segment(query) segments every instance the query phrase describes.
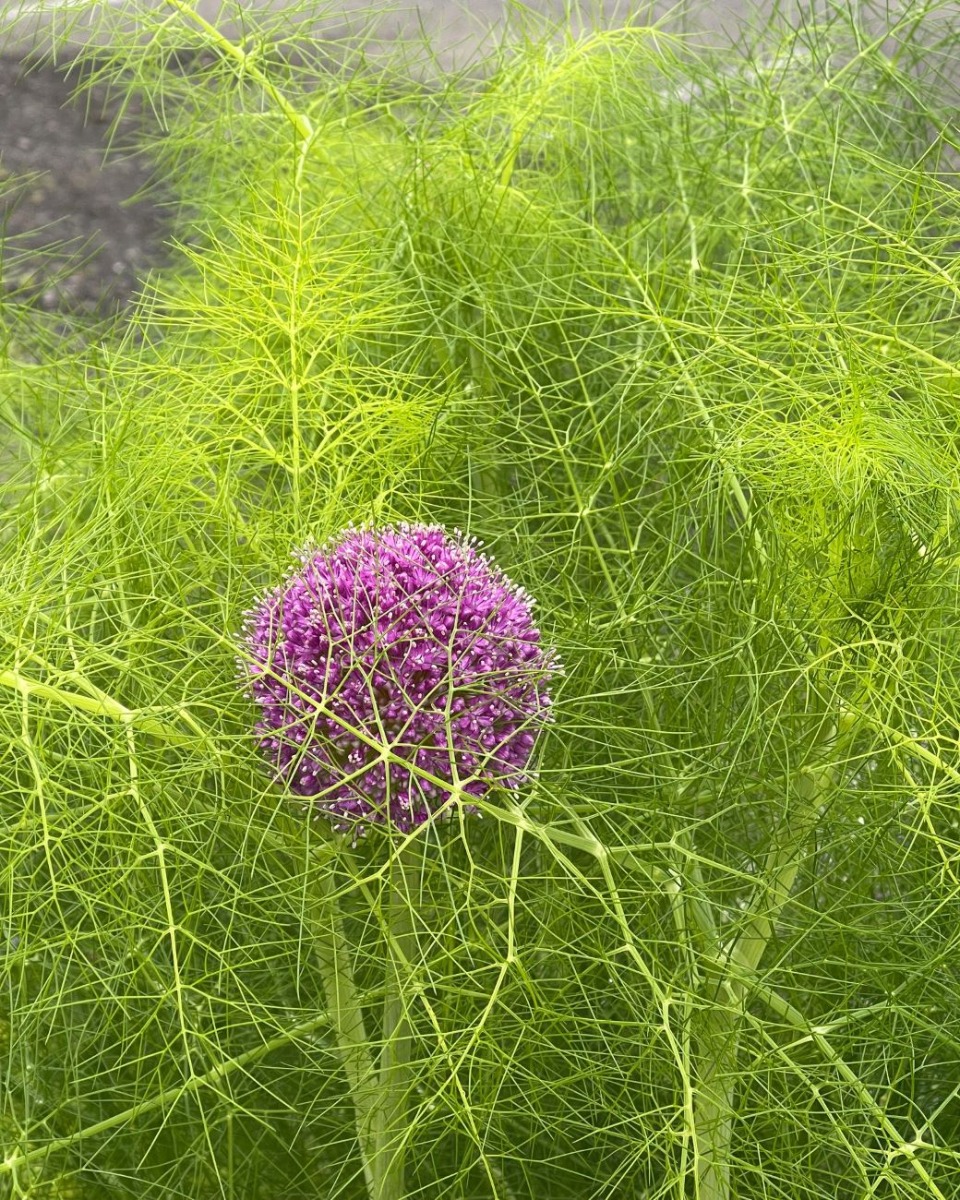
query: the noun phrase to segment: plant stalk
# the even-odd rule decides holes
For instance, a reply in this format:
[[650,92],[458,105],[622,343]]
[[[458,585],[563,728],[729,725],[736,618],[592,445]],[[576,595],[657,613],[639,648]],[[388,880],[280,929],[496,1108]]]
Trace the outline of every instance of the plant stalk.
[[379,1091],[359,992],[356,986],[350,949],[343,927],[336,895],[332,862],[328,860],[319,866],[315,873],[318,908],[311,921],[316,958],[321,972],[330,1022],[336,1037],[338,1052],[354,1107],[359,1149],[368,1193],[372,1200],[381,1200],[383,1195],[376,1171],[378,1160],[375,1131],[378,1123]]
[[414,960],[415,946],[410,890],[415,882],[413,851],[409,848],[394,858],[387,887],[384,922],[388,952],[386,958],[382,1016],[382,1045],[379,1063],[375,1064],[360,995],[355,981],[351,951],[339,913],[332,868],[327,863],[317,871],[315,892],[320,904],[312,923],[317,959],[322,974],[328,1011],[354,1108],[359,1149],[369,1200],[404,1200],[406,1194],[403,1153],[410,1074],[409,1067],[411,1032],[403,992],[406,964]]
[[732,1142],[736,1104],[736,1085],[740,1027],[749,987],[743,982],[757,970],[774,933],[778,916],[788,902],[825,794],[836,784],[836,770],[823,762],[823,754],[836,746],[836,728],[828,727],[820,741],[817,766],[802,768],[792,785],[786,819],[772,839],[758,887],[738,934],[721,951],[718,964],[706,972],[709,988],[706,1004],[694,1014],[697,1069],[694,1109],[696,1140],[696,1200],[731,1200],[733,1195]]
[[695,1089],[694,1120],[697,1138],[696,1165],[697,1200],[730,1200],[732,1179],[731,1157],[738,1048],[739,1016],[735,1010],[722,1007],[716,1001],[703,1013],[697,1040],[698,1077]]
[[375,1200],[404,1200],[406,1194],[404,1166],[404,1149],[408,1096],[411,1079],[410,1067],[411,1028],[403,991],[407,965],[416,959],[416,938],[413,923],[413,888],[420,885],[415,856],[416,844],[401,849],[392,862],[384,913],[388,947],[386,959],[382,1016],[382,1046],[379,1065],[379,1083],[380,1101],[374,1133],[374,1173],[379,1189]]

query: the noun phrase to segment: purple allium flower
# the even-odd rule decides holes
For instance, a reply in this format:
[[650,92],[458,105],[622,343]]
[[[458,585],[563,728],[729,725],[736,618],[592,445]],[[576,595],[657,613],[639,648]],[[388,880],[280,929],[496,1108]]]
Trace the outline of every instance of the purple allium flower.
[[451,536],[441,526],[405,525],[375,529],[348,529],[323,548],[300,555],[301,567],[248,614],[244,634],[244,669],[261,714],[256,733],[279,781],[333,819],[337,829],[360,835],[368,822],[388,823],[403,833],[424,822],[447,803],[457,782],[461,796],[483,797],[493,785],[517,789],[524,781],[537,736],[550,715],[549,679],[559,666],[551,651],[545,650],[531,616],[533,601],[457,531]]

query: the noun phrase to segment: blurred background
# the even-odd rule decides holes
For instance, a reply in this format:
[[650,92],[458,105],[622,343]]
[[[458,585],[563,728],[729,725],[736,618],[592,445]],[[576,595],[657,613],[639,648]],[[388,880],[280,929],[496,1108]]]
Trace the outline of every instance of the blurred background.
[[[648,3],[625,0],[487,0],[400,0],[395,4],[355,0],[328,0],[315,6],[320,15],[310,23],[326,37],[349,37],[362,34],[374,42],[386,44],[404,39],[429,38],[446,66],[463,66],[472,60],[511,26],[518,30],[530,23],[570,22],[574,27],[593,24],[609,26],[628,21],[665,21],[672,28],[703,36],[734,38],[758,15],[766,21],[775,10],[788,22],[796,20],[799,12],[812,7],[792,0],[681,0],[676,5],[659,0]],[[70,40],[81,44],[98,35],[103,8],[129,9],[129,0],[0,0],[0,24],[17,26],[16,38],[6,45],[10,54],[33,47],[53,30],[71,30]],[[226,5],[220,0],[201,0],[194,6],[207,19],[231,29],[243,25],[236,15],[238,9],[252,11],[265,7],[283,10],[285,0],[250,0]],[[883,6],[890,12],[903,5],[892,3]],[[160,8],[165,0],[152,0]]]
[[[108,25],[136,9],[128,0],[0,0],[0,296],[75,315],[103,316],[129,301],[143,272],[163,259],[162,181],[141,194],[148,181],[145,165],[130,153],[104,156],[108,134],[120,148],[131,142],[140,114],[128,110],[110,136],[116,111],[106,94],[93,88],[79,105],[70,101],[76,81],[70,62],[77,50],[109,40]],[[291,10],[290,36],[302,31],[326,39],[332,47],[363,45],[371,63],[409,47],[421,74],[472,69],[497,44],[514,37],[543,37],[552,27],[580,32],[593,26],[658,22],[698,43],[735,43],[773,20],[795,25],[811,7],[788,0],[718,0],[640,5],[622,0],[598,0],[573,6],[560,0],[469,0],[429,0],[371,5],[368,0],[337,0],[312,7],[309,22],[300,7]],[[200,14],[235,36],[243,34],[243,14],[267,5],[282,10],[283,0],[247,0],[241,4],[199,0]],[[433,48],[430,56],[421,53],[425,41]]]

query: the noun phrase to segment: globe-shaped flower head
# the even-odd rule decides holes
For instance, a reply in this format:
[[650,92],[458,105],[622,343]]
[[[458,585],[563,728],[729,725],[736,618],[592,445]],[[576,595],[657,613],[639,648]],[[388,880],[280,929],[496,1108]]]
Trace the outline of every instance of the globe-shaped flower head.
[[358,835],[372,821],[406,832],[451,807],[451,798],[483,797],[494,785],[513,789],[525,782],[537,735],[550,716],[549,679],[559,666],[552,652],[544,649],[531,615],[533,601],[482,554],[475,542],[437,526],[405,525],[375,529],[349,529],[321,549],[301,555],[301,567],[247,616],[244,669],[262,716],[257,725],[260,744],[281,783],[332,818],[337,829]]

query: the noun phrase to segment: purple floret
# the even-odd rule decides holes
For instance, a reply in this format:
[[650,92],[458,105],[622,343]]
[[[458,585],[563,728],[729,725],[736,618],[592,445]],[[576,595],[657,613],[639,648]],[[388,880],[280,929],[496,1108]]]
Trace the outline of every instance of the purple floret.
[[349,529],[324,548],[301,555],[301,567],[249,614],[245,626],[243,668],[262,714],[255,731],[279,781],[333,819],[336,829],[360,835],[369,822],[386,823],[404,833],[451,807],[449,800],[485,796],[494,785],[514,789],[525,783],[537,735],[550,717],[549,679],[559,666],[551,651],[545,650],[531,616],[533,600],[481,554],[475,542],[437,526],[405,525],[375,529]]

